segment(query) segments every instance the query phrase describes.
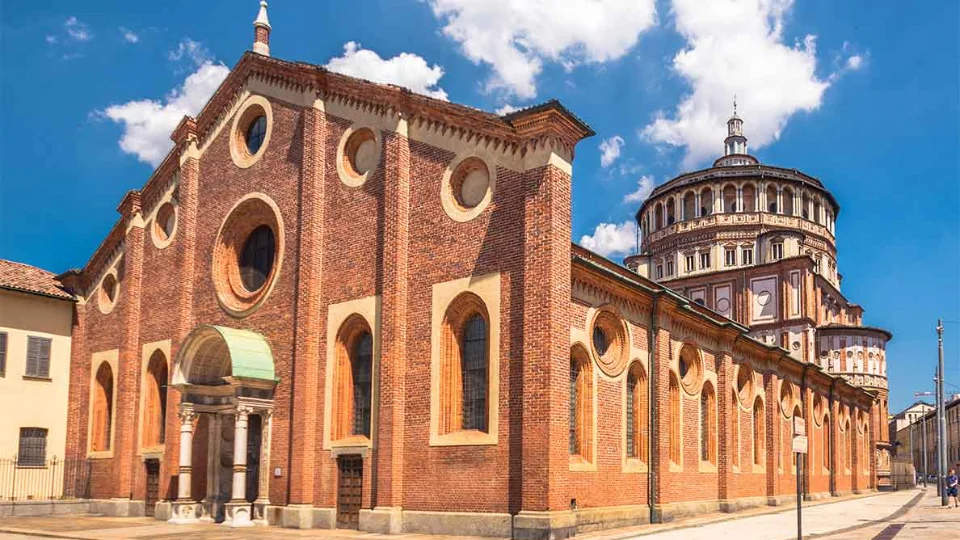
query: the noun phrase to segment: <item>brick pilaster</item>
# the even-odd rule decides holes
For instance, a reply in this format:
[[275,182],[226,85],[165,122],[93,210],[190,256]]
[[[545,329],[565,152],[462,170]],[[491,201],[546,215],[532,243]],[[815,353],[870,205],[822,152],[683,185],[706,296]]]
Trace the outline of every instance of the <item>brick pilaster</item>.
[[139,399],[140,353],[139,333],[140,327],[140,305],[143,259],[144,227],[141,213],[139,192],[132,191],[126,195],[119,209],[127,226],[122,264],[123,272],[121,279],[122,328],[118,366],[116,399],[118,403],[127,405],[116,407],[117,414],[115,435],[116,439],[115,463],[118,468],[117,482],[114,495],[118,497],[132,496],[134,487],[134,464],[136,449],[137,415]]
[[327,314],[321,309],[323,256],[324,186],[324,158],[325,122],[322,111],[311,107],[303,111],[303,150],[301,170],[297,289],[295,312],[295,346],[292,378],[286,384],[292,384],[294,397],[290,427],[294,431],[290,460],[290,504],[312,504],[315,499],[317,439],[317,431],[322,425],[319,413],[321,407],[319,369],[321,361],[321,334]]
[[[67,430],[65,456],[69,460],[78,460],[86,457],[87,442],[87,422],[89,402],[90,362],[87,351],[87,339],[86,304],[77,303],[73,307],[73,318],[71,340],[70,379],[68,390]],[[82,291],[77,290],[77,295]]]
[[781,424],[779,420],[778,399],[776,391],[778,377],[773,373],[767,373],[763,375],[765,399],[765,451],[766,491],[766,496],[770,498],[776,496],[779,473],[778,458],[780,453],[778,443],[781,437]]
[[570,323],[568,309],[570,298],[571,177],[551,164],[525,172],[522,176],[525,197],[523,223],[516,226],[523,231],[523,267],[522,286],[523,356],[514,360],[522,362],[522,462],[521,503],[523,512],[569,509],[568,490],[562,488],[569,475],[569,393]]
[[407,121],[400,119],[397,132],[387,131],[382,132],[385,158],[383,237],[381,263],[381,274],[382,311],[378,425],[374,490],[371,503],[376,507],[398,507],[402,506],[404,451],[404,384],[407,338],[410,195],[410,145],[406,133]]
[[718,454],[717,458],[718,472],[718,495],[721,503],[731,500],[731,487],[733,483],[733,463],[732,454],[734,450],[733,416],[736,412],[737,403],[730,389],[734,387],[732,379],[733,375],[733,359],[730,351],[722,351],[718,356],[717,376],[718,375],[716,398],[718,406]]

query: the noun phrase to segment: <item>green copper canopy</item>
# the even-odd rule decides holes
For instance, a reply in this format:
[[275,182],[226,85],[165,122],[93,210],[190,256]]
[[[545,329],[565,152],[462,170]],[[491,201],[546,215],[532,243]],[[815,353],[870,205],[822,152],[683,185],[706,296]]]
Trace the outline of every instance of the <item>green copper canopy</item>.
[[228,348],[231,365],[231,375],[235,377],[276,381],[274,362],[269,344],[261,334],[252,331],[212,325],[208,327],[219,333]]

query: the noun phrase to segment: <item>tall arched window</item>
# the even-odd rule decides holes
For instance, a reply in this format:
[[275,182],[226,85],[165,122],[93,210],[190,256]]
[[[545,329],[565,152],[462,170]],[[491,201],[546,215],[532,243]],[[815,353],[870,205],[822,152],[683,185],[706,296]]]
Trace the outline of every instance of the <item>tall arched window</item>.
[[716,401],[714,392],[711,383],[705,383],[701,392],[700,407],[700,437],[701,441],[700,456],[700,460],[716,464]]
[[97,370],[94,385],[94,392],[92,417],[91,450],[96,451],[108,451],[111,447],[111,437],[113,406],[113,374],[109,363],[103,361]]
[[794,193],[792,189],[788,187],[784,187],[782,191],[782,198],[783,214],[788,215],[794,215],[794,204],[793,200],[794,196]]
[[732,441],[731,445],[732,451],[732,462],[734,466],[739,467],[741,450],[740,443],[741,438],[740,427],[740,408],[738,401],[737,390],[733,389],[731,397],[732,421]]
[[674,197],[669,197],[666,203],[666,213],[667,225],[671,225],[676,222],[676,203]]
[[823,468],[829,470],[830,466],[829,437],[830,439],[830,418],[829,413],[824,415],[822,426],[822,447],[821,451],[822,457],[822,464]]
[[[793,418],[802,418],[802,413],[799,405],[795,405],[791,418],[791,422],[788,423],[788,436],[787,440],[792,442],[793,430]],[[796,460],[797,454],[792,451],[792,443],[788,447],[791,457],[791,462],[794,467],[797,465]],[[796,473],[795,469],[793,473]]]
[[371,435],[372,407],[373,340],[370,328],[366,320],[361,315],[351,315],[342,325],[338,333],[335,354],[332,408],[331,439],[335,441],[351,437],[364,437],[369,439]]
[[646,376],[641,365],[636,361],[628,371],[626,393],[626,454],[628,458],[646,459],[646,439],[643,434],[647,424],[647,399]]
[[707,187],[701,192],[700,201],[701,206],[700,213],[701,216],[706,216],[714,213],[714,206],[713,193],[711,188]]
[[684,220],[688,220],[696,218],[696,213],[695,194],[692,192],[687,192],[683,197],[682,202],[683,214],[682,216]]
[[569,400],[570,416],[569,453],[573,456],[578,456],[587,462],[592,462],[593,432],[593,398],[592,394],[593,386],[591,363],[587,351],[578,345],[571,353],[570,362],[570,391]]
[[748,183],[743,186],[742,191],[743,212],[755,212],[757,207],[756,200],[756,189],[754,185]]
[[777,191],[774,185],[768,185],[766,192],[767,211],[771,213],[778,213],[777,195]]
[[852,431],[849,419],[847,419],[845,425],[845,449],[846,469],[852,471],[854,470],[854,463],[853,459],[854,453],[854,448],[852,442]]
[[463,293],[452,302],[446,313],[442,333],[440,387],[440,430],[442,434],[460,431],[470,431],[489,432],[489,408],[497,405],[489,402],[490,381],[489,362],[489,316],[483,301],[473,293]]
[[142,446],[153,446],[162,445],[165,439],[166,405],[168,378],[168,370],[166,358],[162,351],[158,350],[151,355],[148,363],[146,376],[144,382],[144,412],[142,432]]
[[655,207],[654,215],[655,217],[655,222],[653,230],[659,230],[664,226],[663,207],[662,203],[658,202]]
[[765,436],[764,413],[764,408],[762,400],[758,397],[755,401],[753,409],[753,440],[754,465],[763,465],[765,461]]
[[737,211],[737,191],[735,186],[731,185],[727,185],[722,189],[723,211],[725,213],[732,213]]
[[669,453],[671,461],[679,464],[681,461],[681,453],[680,398],[679,384],[675,375],[671,372],[669,380],[668,394],[669,410]]

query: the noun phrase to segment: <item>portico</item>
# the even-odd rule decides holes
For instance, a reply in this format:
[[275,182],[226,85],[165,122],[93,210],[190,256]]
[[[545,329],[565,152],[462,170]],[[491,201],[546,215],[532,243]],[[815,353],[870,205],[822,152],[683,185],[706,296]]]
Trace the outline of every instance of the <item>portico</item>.
[[[257,523],[266,524],[265,510],[269,503],[268,487],[271,425],[276,378],[271,350],[263,336],[255,332],[203,324],[190,333],[177,355],[172,382],[179,391],[180,444],[177,499],[173,502],[171,523],[195,523],[199,521],[222,523],[235,527],[251,526]],[[194,470],[201,471],[202,478],[194,478]],[[202,486],[202,493],[193,493],[196,486]]]

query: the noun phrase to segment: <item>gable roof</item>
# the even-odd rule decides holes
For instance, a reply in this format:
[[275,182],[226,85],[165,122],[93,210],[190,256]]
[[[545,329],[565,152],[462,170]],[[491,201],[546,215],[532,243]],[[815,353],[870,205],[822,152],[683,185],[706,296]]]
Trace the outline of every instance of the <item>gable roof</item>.
[[74,296],[66,291],[53,273],[33,266],[8,260],[0,259],[0,289],[22,292],[66,300],[75,300]]

